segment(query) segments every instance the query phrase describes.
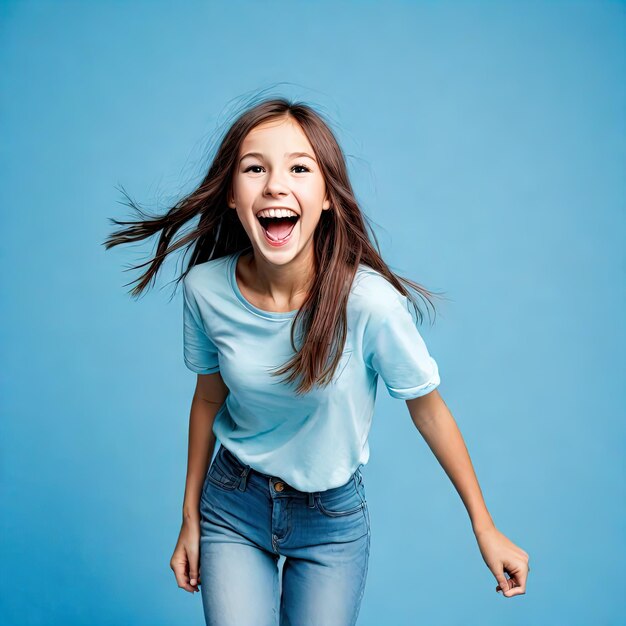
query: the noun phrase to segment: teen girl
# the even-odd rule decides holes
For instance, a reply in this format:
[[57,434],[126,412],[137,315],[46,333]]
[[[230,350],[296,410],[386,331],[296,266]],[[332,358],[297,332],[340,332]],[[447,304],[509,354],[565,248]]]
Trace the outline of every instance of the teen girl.
[[[466,507],[483,558],[506,597],[525,593],[529,555],[497,530],[488,512],[461,435],[437,388],[440,382],[437,364],[429,354],[408,305],[414,302],[402,281],[426,296],[433,295],[413,281],[394,276],[370,241],[361,212],[352,191],[342,151],[327,124],[310,106],[271,98],[242,113],[225,135],[209,170],[199,187],[162,217],[140,222],[114,222],[134,225],[111,236],[110,245],[139,240],[161,232],[157,253],[136,291],[142,291],[170,251],[195,243],[188,270],[183,274],[184,361],[198,375],[190,413],[188,465],[181,530],[170,564],[180,588],[201,592],[206,623],[211,626],[346,626],[355,624],[365,589],[370,543],[370,521],[361,467],[369,461],[368,439],[379,375],[392,397],[404,399],[414,423],[452,481]],[[182,226],[199,215],[198,227],[172,244],[172,238]],[[285,555],[282,580],[278,581],[278,556]],[[217,437],[221,445],[211,463]]]

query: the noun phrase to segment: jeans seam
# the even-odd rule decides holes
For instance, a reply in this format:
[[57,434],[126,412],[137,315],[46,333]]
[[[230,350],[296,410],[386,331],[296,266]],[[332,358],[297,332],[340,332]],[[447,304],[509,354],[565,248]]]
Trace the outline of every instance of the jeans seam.
[[[359,609],[356,616],[352,626],[356,625],[360,612],[366,584],[366,580],[369,563],[371,532],[370,525],[366,517],[367,532],[366,553],[366,557],[364,566],[362,572],[362,576],[360,585],[360,589],[359,598],[357,602]],[[363,507],[364,514],[366,513],[365,509],[367,505],[365,505],[364,509]]]

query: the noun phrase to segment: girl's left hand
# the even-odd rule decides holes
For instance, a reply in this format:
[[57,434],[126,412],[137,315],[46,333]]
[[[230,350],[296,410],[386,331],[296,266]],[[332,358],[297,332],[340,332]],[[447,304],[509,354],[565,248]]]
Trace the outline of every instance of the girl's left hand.
[[[506,598],[526,593],[526,582],[529,570],[529,556],[525,551],[514,544],[496,528],[492,528],[475,533],[481,554],[485,562],[497,580],[496,592],[501,592]],[[505,572],[509,574],[510,578],[506,579]]]

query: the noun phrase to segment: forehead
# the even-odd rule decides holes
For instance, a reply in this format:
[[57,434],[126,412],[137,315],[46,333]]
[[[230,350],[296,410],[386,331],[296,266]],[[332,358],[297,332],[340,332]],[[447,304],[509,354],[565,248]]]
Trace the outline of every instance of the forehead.
[[299,124],[290,118],[276,120],[270,120],[255,127],[245,137],[240,148],[240,154],[249,151],[257,151],[281,155],[285,152],[296,151],[312,151],[313,148]]

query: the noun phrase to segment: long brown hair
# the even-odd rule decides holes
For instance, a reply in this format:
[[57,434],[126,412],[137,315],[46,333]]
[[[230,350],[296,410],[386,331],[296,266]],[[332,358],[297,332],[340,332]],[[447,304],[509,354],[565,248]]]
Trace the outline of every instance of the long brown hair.
[[[315,384],[326,385],[330,382],[341,357],[347,333],[347,302],[351,286],[359,264],[364,264],[379,272],[402,294],[410,300],[420,323],[424,317],[415,299],[403,283],[413,288],[435,311],[430,297],[439,295],[406,278],[394,274],[381,257],[377,238],[369,222],[358,205],[348,175],[344,154],[323,115],[302,102],[291,102],[285,98],[270,98],[250,107],[238,116],[225,134],[202,182],[161,216],[149,216],[131,200],[123,190],[128,205],[145,219],[131,221],[109,220],[115,224],[130,227],[117,230],[104,243],[106,249],[120,244],[140,241],[160,232],[154,259],[130,268],[137,269],[149,264],[149,268],[133,282],[139,282],[131,291],[131,295],[138,296],[154,278],[167,255],[183,247],[193,250],[188,265],[176,282],[180,282],[194,265],[250,248],[251,243],[234,210],[229,208],[227,200],[242,141],[251,130],[263,122],[290,117],[298,122],[313,148],[326,184],[331,210],[323,211],[314,235],[314,256],[316,265],[307,298],[295,316],[291,331],[291,345],[296,354],[273,374],[280,375],[291,372],[284,382],[293,382],[301,378],[296,394],[307,393]],[[174,241],[175,234],[186,224],[199,215],[197,227]],[[297,349],[294,338],[298,324],[301,328],[302,345]],[[374,241],[373,245],[366,231],[366,224]],[[333,355],[328,366],[329,353]]]

